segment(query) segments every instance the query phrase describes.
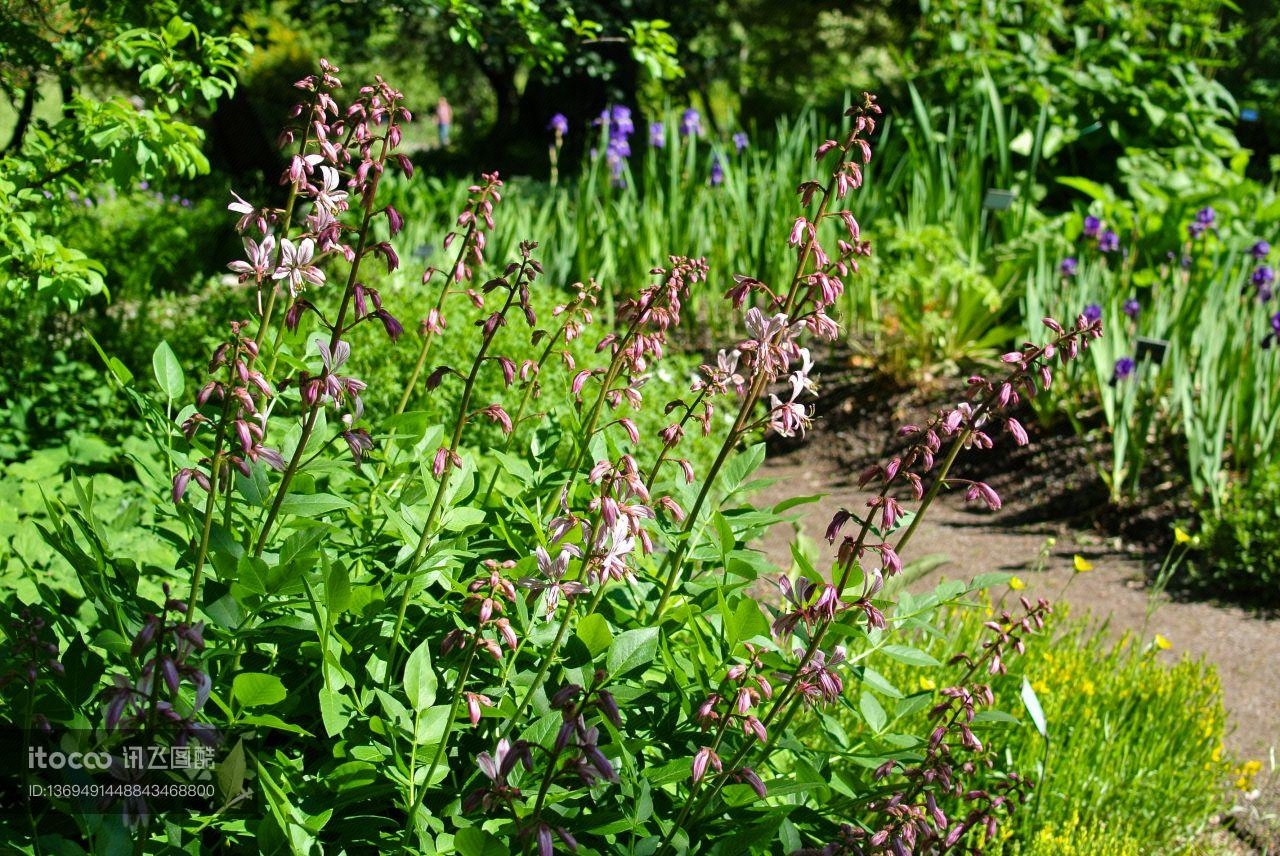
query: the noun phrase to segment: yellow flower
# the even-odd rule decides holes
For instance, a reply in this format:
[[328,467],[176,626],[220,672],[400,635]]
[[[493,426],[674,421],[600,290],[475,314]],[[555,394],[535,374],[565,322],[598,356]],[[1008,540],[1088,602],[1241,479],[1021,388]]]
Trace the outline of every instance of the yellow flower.
[[1021,591],[1025,589],[1025,584],[1019,577],[1015,576],[1009,580],[1009,588],[1014,591]]
[[1161,650],[1170,650],[1173,646],[1170,640],[1160,634],[1156,634],[1154,642],[1156,647]]
[[1190,535],[1180,527],[1175,526],[1174,530],[1175,540],[1176,544],[1186,544],[1190,543],[1192,539]]
[[923,676],[921,676],[918,681],[920,689],[923,691],[931,691],[936,689],[936,683],[933,679]]
[[1091,571],[1094,569],[1094,565],[1077,553],[1073,558],[1075,572],[1079,573]]

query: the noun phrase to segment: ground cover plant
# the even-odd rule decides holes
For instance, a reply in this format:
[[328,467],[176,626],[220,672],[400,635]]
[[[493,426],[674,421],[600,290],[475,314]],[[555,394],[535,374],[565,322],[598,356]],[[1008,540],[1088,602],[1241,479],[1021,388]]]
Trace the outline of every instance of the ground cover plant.
[[[1053,644],[1039,640],[991,681],[997,709],[1019,716],[1021,727],[1007,727],[998,713],[980,713],[980,739],[995,745],[995,766],[978,774],[979,781],[998,781],[1010,771],[1032,771],[1037,784],[1034,803],[1003,826],[989,843],[988,852],[1050,854],[1082,852],[1184,852],[1193,847],[1220,810],[1223,791],[1246,767],[1230,758],[1223,745],[1226,728],[1221,689],[1213,667],[1184,657],[1170,668],[1156,657],[1170,643],[1156,632],[1147,640],[1131,634],[1109,642],[1089,616],[1075,617],[1058,610],[1045,624]],[[981,643],[989,622],[1008,623],[1002,614],[1024,584],[1015,576],[1001,598],[947,610],[939,623],[943,633],[915,640],[920,649],[942,662]],[[890,720],[921,715],[911,700],[921,695],[932,701],[947,682],[947,668],[911,669],[895,661],[885,662],[863,691],[877,696],[891,712]],[[867,726],[845,713],[855,744]],[[943,802],[940,806],[950,814],[955,803]]]
[[[394,303],[380,280],[402,266],[395,244],[404,216],[378,194],[384,174],[413,169],[395,150],[408,115],[399,93],[379,78],[340,108],[339,70],[327,64],[303,81],[282,208],[232,198],[246,255],[231,263],[245,303],[206,367],[189,374],[165,343],[152,354],[153,385],[108,359],[109,380],[136,409],[140,441],[129,454],[155,504],[141,526],[177,552],[174,571],[124,553],[97,512],[93,478],[73,478],[74,502],[50,498],[42,536],[74,569],[81,601],[70,613],[58,607],[69,595],[36,581],[37,603],[14,602],[7,713],[28,738],[47,729],[80,751],[119,751],[128,737],[177,748],[216,747],[216,798],[202,814],[162,814],[127,788],[122,814],[93,814],[75,797],[36,807],[8,827],[29,848],[243,847],[303,851],[326,845],[442,850],[717,851],[744,846],[894,851],[987,837],[1030,786],[1019,774],[983,791],[963,784],[982,747],[969,726],[989,695],[984,682],[1042,623],[1048,605],[1030,603],[984,644],[930,716],[930,734],[883,733],[863,757],[877,772],[864,790],[836,778],[829,758],[846,733],[823,709],[841,704],[852,664],[880,656],[923,665],[932,659],[897,639],[965,590],[953,585],[896,607],[881,596],[920,520],[902,504],[914,497],[922,512],[945,485],[997,508],[994,490],[947,474],[961,447],[1027,439],[1009,410],[1101,334],[1100,322],[1081,315],[1068,327],[1046,318],[1044,341],[1004,354],[1000,375],[971,378],[968,400],[902,432],[902,453],[862,475],[871,498],[831,520],[832,574],[780,577],[747,543],[804,499],[756,510],[740,498],[763,454],[760,432],[801,433],[810,419],[811,355],[803,343],[838,336],[830,310],[870,249],[843,203],[861,185],[879,110],[870,96],[849,110],[845,130],[816,149],[821,177],[800,183],[798,215],[781,236],[796,261],[790,277],[771,283],[739,274],[725,299],[746,330],[671,401],[645,402],[690,290],[708,279],[706,261],[673,256],[601,324],[592,284],[559,291],[561,304],[539,316],[542,265],[530,240],[510,260],[492,260],[487,238],[501,212],[503,181],[484,175],[442,243],[446,265],[426,267],[417,308]],[[411,372],[380,413],[357,370],[404,337]],[[449,329],[470,331],[470,346],[437,363],[436,338]],[[697,467],[684,454],[684,434],[709,434],[717,451]],[[750,585],[772,575],[783,598],[765,614]],[[443,425],[414,406],[449,389],[453,398]],[[635,415],[647,405],[664,411],[666,426],[643,438]],[[833,790],[852,799],[849,810],[823,810]],[[934,806],[947,793],[964,799],[949,817]],[[817,722],[817,743],[798,739],[799,724]],[[580,359],[568,347],[578,338],[594,344]],[[885,730],[874,708],[862,709],[877,733]],[[410,338],[400,317],[421,314]]]

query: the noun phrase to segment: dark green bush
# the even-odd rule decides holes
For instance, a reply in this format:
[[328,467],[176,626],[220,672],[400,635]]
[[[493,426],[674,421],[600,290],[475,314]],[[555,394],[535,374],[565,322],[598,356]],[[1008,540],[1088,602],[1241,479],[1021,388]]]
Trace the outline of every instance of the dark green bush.
[[1246,479],[1232,485],[1218,515],[1206,512],[1203,522],[1203,551],[1195,557],[1191,566],[1190,581],[1192,586],[1215,596],[1254,602],[1267,607],[1280,607],[1280,464],[1254,470]]

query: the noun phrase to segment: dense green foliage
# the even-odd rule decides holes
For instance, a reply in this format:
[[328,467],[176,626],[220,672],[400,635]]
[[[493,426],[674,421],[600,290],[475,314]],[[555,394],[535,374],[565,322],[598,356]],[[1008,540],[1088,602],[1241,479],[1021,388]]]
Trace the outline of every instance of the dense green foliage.
[[1269,608],[1277,606],[1277,590],[1280,585],[1280,465],[1272,464],[1255,470],[1231,485],[1221,508],[1215,513],[1205,513],[1203,522],[1202,550],[1192,556],[1189,583],[1197,591],[1214,598],[1237,598]]
[[[1193,545],[1194,582],[1217,595],[1255,596],[1276,586],[1280,323],[1272,292],[1280,199],[1235,103],[1264,104],[1280,78],[1271,47],[1245,37],[1229,1],[817,3],[803,34],[770,3],[418,2],[28,3],[0,24],[0,91],[10,102],[0,163],[0,289],[14,309],[0,316],[0,579],[10,620],[0,630],[0,716],[29,740],[70,729],[63,748],[120,750],[127,734],[170,746],[218,731],[216,797],[181,811],[102,816],[57,799],[0,819],[0,837],[29,853],[210,852],[786,852],[832,845],[883,853],[957,846],[1001,854],[1128,853],[1184,847],[1222,803],[1222,699],[1211,668],[1168,663],[1143,639],[1112,645],[1077,622],[1042,627],[1044,603],[992,614],[970,596],[1006,580],[998,574],[916,595],[885,586],[962,447],[1026,441],[1007,392],[1016,388],[1042,422],[1107,448],[1097,467],[1117,507],[1141,506],[1154,482],[1176,484],[1203,522],[1198,543],[1181,532],[1170,574]],[[767,436],[804,433],[820,356],[848,353],[897,385],[975,374],[970,401],[899,437],[899,457],[868,473],[818,551],[796,542],[791,568],[775,568],[756,547],[767,527],[797,521],[812,496],[762,507],[752,498]],[[429,112],[441,94],[456,101],[453,145],[437,146]],[[470,163],[518,165],[539,177],[450,177]],[[886,86],[888,113],[846,91],[852,81]],[[969,499],[1000,506],[990,486],[970,482]],[[1280,13],[1249,9],[1266,31]]]

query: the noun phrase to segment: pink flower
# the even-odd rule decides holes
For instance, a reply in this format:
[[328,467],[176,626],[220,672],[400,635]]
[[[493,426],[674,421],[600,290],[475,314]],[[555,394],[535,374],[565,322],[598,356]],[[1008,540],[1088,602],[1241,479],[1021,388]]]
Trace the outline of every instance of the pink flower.
[[296,297],[297,293],[303,288],[303,280],[318,285],[325,282],[325,274],[312,264],[314,252],[314,242],[309,238],[304,238],[297,246],[287,238],[280,241],[282,253],[281,264],[271,277],[276,280],[287,279],[292,295]]
[[275,239],[271,236],[266,236],[260,244],[247,237],[243,239],[243,243],[248,261],[237,260],[227,264],[229,268],[239,274],[239,282],[245,282],[251,275],[256,281],[261,282],[272,268],[274,261],[272,257],[275,249]]

